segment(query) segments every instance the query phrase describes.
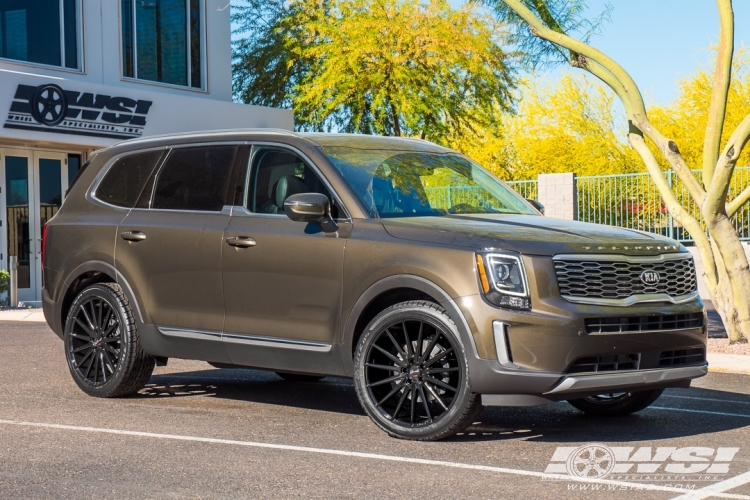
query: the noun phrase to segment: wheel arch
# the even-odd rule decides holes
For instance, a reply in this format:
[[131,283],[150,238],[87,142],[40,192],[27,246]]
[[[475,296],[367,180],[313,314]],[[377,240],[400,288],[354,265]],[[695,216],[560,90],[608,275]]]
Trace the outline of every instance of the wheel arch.
[[382,310],[397,303],[412,300],[428,300],[442,306],[457,326],[468,356],[470,352],[476,357],[476,350],[473,337],[467,322],[457,305],[450,295],[434,282],[416,275],[395,275],[383,279],[371,285],[359,298],[352,309],[344,326],[343,339],[342,360],[345,372],[350,376],[354,376],[353,361],[353,354],[358,340],[368,323]]

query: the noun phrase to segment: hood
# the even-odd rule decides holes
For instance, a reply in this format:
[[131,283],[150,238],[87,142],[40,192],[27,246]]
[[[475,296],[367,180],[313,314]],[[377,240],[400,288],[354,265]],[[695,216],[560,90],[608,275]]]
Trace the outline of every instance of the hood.
[[420,217],[381,219],[385,230],[392,236],[400,239],[445,245],[465,247],[477,250],[493,248],[517,251],[525,254],[551,256],[558,254],[576,253],[642,255],[656,255],[665,253],[686,251],[684,247],[673,240],[661,236],[630,229],[530,215],[479,215],[455,215],[439,217]]

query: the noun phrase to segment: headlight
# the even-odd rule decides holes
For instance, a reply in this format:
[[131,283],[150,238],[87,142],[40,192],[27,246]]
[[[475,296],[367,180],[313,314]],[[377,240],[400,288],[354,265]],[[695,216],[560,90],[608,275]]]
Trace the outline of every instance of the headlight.
[[476,255],[477,264],[481,287],[488,301],[498,306],[523,310],[530,310],[531,306],[525,269],[520,254],[506,251],[493,251]]

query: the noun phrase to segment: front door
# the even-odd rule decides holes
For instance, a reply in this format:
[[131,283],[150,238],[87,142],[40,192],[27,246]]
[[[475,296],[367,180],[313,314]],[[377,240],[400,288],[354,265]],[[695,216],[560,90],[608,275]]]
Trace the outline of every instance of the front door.
[[18,292],[19,302],[41,302],[41,233],[45,223],[55,215],[61,206],[63,197],[68,185],[68,175],[67,154],[50,152],[10,149],[0,150],[0,172],[4,172],[0,184],[0,208],[5,211],[5,229],[0,237],[0,248],[4,254],[3,268],[8,268],[10,257],[15,256],[18,260]]
[[350,224],[343,222],[338,233],[324,233],[317,223],[293,222],[283,212],[283,200],[290,195],[303,192],[316,192],[328,195],[335,207],[337,202],[317,173],[300,157],[292,152],[278,148],[255,147],[244,206],[235,208],[225,234],[223,249],[223,282],[226,313],[223,336],[231,363],[259,367],[272,367],[282,370],[327,373],[337,361],[330,355],[339,319],[345,240]]

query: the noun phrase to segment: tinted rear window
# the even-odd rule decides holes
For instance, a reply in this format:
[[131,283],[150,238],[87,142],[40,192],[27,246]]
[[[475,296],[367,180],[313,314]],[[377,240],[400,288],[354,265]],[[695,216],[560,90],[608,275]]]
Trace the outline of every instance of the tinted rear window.
[[96,190],[96,197],[100,200],[110,204],[127,208],[132,208],[138,199],[145,184],[162,155],[163,151],[151,151],[126,156],[116,161],[110,168]]
[[152,208],[161,209],[207,211],[221,211],[225,203],[232,168],[237,151],[237,146],[208,146],[206,147],[182,148],[173,150],[159,173],[157,179]]

